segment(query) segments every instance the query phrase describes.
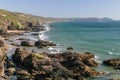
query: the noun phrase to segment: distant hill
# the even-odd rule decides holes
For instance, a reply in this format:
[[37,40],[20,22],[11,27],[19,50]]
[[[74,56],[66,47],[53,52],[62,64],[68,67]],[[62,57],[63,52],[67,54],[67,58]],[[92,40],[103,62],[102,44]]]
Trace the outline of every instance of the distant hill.
[[47,18],[40,16],[36,16],[29,14],[20,13],[16,12],[11,12],[6,10],[2,10],[1,8],[0,13],[0,32],[6,32],[7,29],[11,29],[14,30],[19,29],[23,29],[27,28],[31,26],[34,27],[42,24],[48,22],[56,21],[59,19],[55,18]]
[[70,20],[74,21],[85,22],[108,22],[115,21],[113,19],[105,17],[106,18],[98,18],[94,17],[92,18],[74,18]]

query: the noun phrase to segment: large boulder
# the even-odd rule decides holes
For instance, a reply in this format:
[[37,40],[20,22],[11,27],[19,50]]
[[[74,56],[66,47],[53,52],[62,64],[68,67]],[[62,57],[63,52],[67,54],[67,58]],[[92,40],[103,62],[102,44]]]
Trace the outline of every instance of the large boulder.
[[57,45],[48,41],[39,40],[35,42],[35,46],[40,46],[44,47],[49,46],[55,46]]
[[110,66],[116,69],[119,69],[120,71],[120,58],[116,58],[118,59],[111,59],[103,61],[103,65],[104,64],[108,66]]
[[14,62],[19,63],[23,63],[24,59],[30,55],[32,53],[30,51],[22,49],[23,48],[16,48],[15,52],[16,53],[12,55],[12,58]]
[[88,66],[97,66],[98,65],[96,61],[92,58],[94,58],[94,55],[91,53],[86,52],[88,53],[80,53],[82,54],[78,53],[70,52],[65,52],[64,54],[60,54],[64,57],[63,61],[61,61],[61,64],[69,70],[72,70],[73,72],[78,74],[79,75],[77,76],[82,75],[86,77],[94,77],[102,75],[101,72],[96,71]]
[[21,44],[21,46],[25,46],[29,47],[33,46],[33,44],[27,41],[22,41]]

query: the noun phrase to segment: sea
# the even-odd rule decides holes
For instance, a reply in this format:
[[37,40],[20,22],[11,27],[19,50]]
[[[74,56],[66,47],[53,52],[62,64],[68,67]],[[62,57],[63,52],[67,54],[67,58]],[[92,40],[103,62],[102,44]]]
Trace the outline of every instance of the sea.
[[103,61],[108,59],[115,58],[120,58],[120,21],[102,22],[85,22],[75,21],[71,21],[69,22],[57,22],[48,24],[49,28],[42,36],[41,34],[42,39],[51,41],[52,42],[57,44],[57,46],[55,47],[50,47],[49,50],[54,53],[59,52],[66,51],[66,48],[70,47],[74,48],[74,51],[81,52],[88,52],[92,53],[96,56],[95,59],[99,62],[99,66],[97,67],[92,67],[94,68],[98,71],[103,71],[110,74],[103,76],[95,77],[86,79],[89,80],[106,80],[114,78],[116,79],[119,78],[120,80],[120,71],[118,70],[116,70],[110,67],[108,67],[102,64]]

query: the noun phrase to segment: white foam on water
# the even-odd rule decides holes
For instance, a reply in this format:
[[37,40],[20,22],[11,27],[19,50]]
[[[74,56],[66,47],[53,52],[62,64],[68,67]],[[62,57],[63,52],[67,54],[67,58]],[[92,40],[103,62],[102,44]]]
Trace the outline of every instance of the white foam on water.
[[119,53],[115,53],[108,51],[107,53],[111,55],[120,55]]
[[38,36],[40,41],[41,40],[45,40],[49,38],[46,34],[45,36],[45,32],[39,32],[40,34]]
[[[41,31],[38,33],[39,35],[38,34],[39,40],[47,40],[49,38],[48,35],[45,34],[46,32],[50,30],[50,26],[48,24],[44,24],[46,30],[45,31]],[[52,53],[53,54],[62,52],[62,50],[61,46],[64,46],[60,44],[56,44],[58,45],[53,47],[54,46],[52,46],[47,49],[51,52],[49,53]],[[50,42],[52,42],[51,40]]]
[[49,49],[51,53],[59,53],[63,50],[58,46],[54,46],[56,47],[51,47],[47,48]]
[[38,34],[39,40],[45,40],[49,38],[45,33],[50,30],[50,26],[47,25],[49,24],[44,24],[46,30],[45,31],[41,31],[38,33],[39,35]]
[[98,59],[99,57],[95,55],[95,59]]

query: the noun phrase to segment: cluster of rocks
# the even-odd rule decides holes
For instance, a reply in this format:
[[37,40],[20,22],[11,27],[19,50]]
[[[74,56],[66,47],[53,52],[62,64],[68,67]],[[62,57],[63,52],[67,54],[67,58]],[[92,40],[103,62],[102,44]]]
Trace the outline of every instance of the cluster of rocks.
[[113,67],[115,69],[119,69],[120,71],[120,58],[115,58],[117,59],[111,59],[103,61],[103,65],[104,63],[105,65]]
[[32,27],[32,31],[34,32],[45,31],[45,29],[46,31],[45,26],[41,25],[37,25],[39,26]]
[[12,60],[14,61],[8,61],[7,64],[8,69],[6,71],[8,75],[13,75],[17,76],[18,80],[25,80],[29,79],[36,80],[87,80],[84,78],[89,77],[94,77],[103,75],[104,73],[96,71],[97,70],[90,68],[93,66],[97,66],[98,64],[94,59],[94,55],[91,53],[85,52],[87,53],[81,53],[71,52],[67,52],[56,54],[38,53],[34,53],[30,51],[20,48],[16,48],[15,52],[12,57]]
[[57,45],[53,43],[48,41],[39,40],[35,42],[35,46],[39,46],[43,47],[50,46],[55,46]]
[[[21,46],[27,46],[28,47],[35,46],[43,48],[42,47],[52,46],[56,46],[57,45],[53,43],[48,41],[39,40],[37,41],[33,44],[31,42],[24,39],[22,39],[21,44]],[[19,40],[21,40],[20,38]]]

